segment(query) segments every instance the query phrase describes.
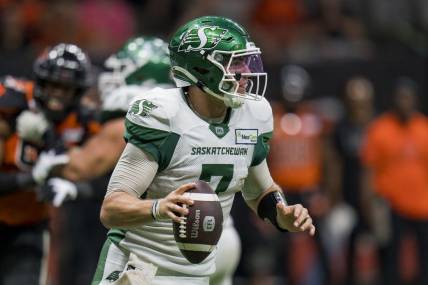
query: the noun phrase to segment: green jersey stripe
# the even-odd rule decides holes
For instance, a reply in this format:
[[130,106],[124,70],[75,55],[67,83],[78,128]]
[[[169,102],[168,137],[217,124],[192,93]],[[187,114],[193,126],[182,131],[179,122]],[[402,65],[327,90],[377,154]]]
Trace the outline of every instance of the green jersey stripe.
[[170,162],[176,146],[181,136],[175,133],[146,127],[136,124],[132,122],[128,119],[126,119],[125,122],[126,131],[124,136],[126,141],[131,143],[135,145],[152,156],[159,164],[158,172],[162,171],[168,166]]

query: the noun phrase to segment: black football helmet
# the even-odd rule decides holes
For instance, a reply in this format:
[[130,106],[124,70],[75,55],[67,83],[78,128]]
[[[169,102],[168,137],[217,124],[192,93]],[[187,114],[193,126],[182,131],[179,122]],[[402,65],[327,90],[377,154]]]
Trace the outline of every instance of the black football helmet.
[[77,109],[80,99],[83,94],[92,83],[91,68],[91,64],[87,55],[76,45],[62,43],[44,51],[35,61],[33,68],[36,80],[34,98],[36,102],[50,120],[56,122],[62,121],[70,112]]

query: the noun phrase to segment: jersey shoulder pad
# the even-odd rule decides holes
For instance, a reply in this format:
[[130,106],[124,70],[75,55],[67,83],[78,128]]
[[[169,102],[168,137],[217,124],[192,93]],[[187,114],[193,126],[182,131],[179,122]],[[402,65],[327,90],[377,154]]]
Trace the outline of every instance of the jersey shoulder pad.
[[33,82],[28,80],[12,77],[14,76],[6,76],[1,79],[1,84],[5,87],[13,90],[17,92],[20,92],[25,94],[33,89]]
[[172,119],[176,114],[179,108],[178,100],[180,100],[180,92],[178,88],[169,89],[155,88],[143,94],[136,96],[131,103],[126,116],[127,120],[139,126],[167,131],[170,131]]
[[156,88],[144,94],[137,96],[131,105],[126,116],[125,125],[126,129],[125,136],[125,140],[135,145],[144,151],[152,155],[159,163],[161,168],[166,165],[170,157],[165,155],[168,148],[177,143],[179,135],[173,132],[171,126],[173,119],[179,108],[179,101],[181,97],[181,91],[178,89],[166,89]]
[[10,76],[6,76],[0,80],[0,110],[15,110],[17,113],[28,108],[30,104],[32,98],[33,86],[32,82],[18,79]]
[[245,106],[245,110],[251,117],[260,130],[261,133],[267,133],[273,131],[273,117],[272,108],[269,102],[265,98],[261,98],[263,99],[258,101],[251,100],[247,100],[243,107]]

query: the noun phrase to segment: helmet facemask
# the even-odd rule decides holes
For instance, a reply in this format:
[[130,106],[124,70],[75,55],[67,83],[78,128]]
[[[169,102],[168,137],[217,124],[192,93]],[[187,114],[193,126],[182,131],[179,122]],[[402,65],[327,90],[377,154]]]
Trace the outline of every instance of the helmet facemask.
[[250,48],[250,49],[231,51],[226,51],[216,50],[206,58],[219,68],[224,73],[218,85],[218,90],[214,90],[217,92],[207,92],[223,100],[226,105],[233,108],[240,107],[246,99],[253,100],[261,100],[265,93],[267,84],[267,74],[263,70],[263,64],[260,56],[261,52],[258,48]]

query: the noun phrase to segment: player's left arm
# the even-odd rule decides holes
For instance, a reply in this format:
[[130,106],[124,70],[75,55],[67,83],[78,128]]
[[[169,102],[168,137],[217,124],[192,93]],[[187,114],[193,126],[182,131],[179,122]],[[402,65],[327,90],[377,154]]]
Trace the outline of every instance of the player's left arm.
[[125,146],[125,142],[122,136],[125,130],[123,117],[105,123],[99,133],[90,138],[81,148],[74,148],[69,151],[69,163],[64,166],[61,171],[61,176],[72,181],[79,181],[99,176],[104,174],[113,169],[121,154]]
[[262,219],[267,220],[281,231],[300,232],[308,231],[310,235],[314,235],[316,230],[311,217],[307,209],[300,204],[288,205],[283,194],[282,190],[272,179],[265,159],[258,165],[250,168],[248,176],[244,186],[243,196],[248,206]]

